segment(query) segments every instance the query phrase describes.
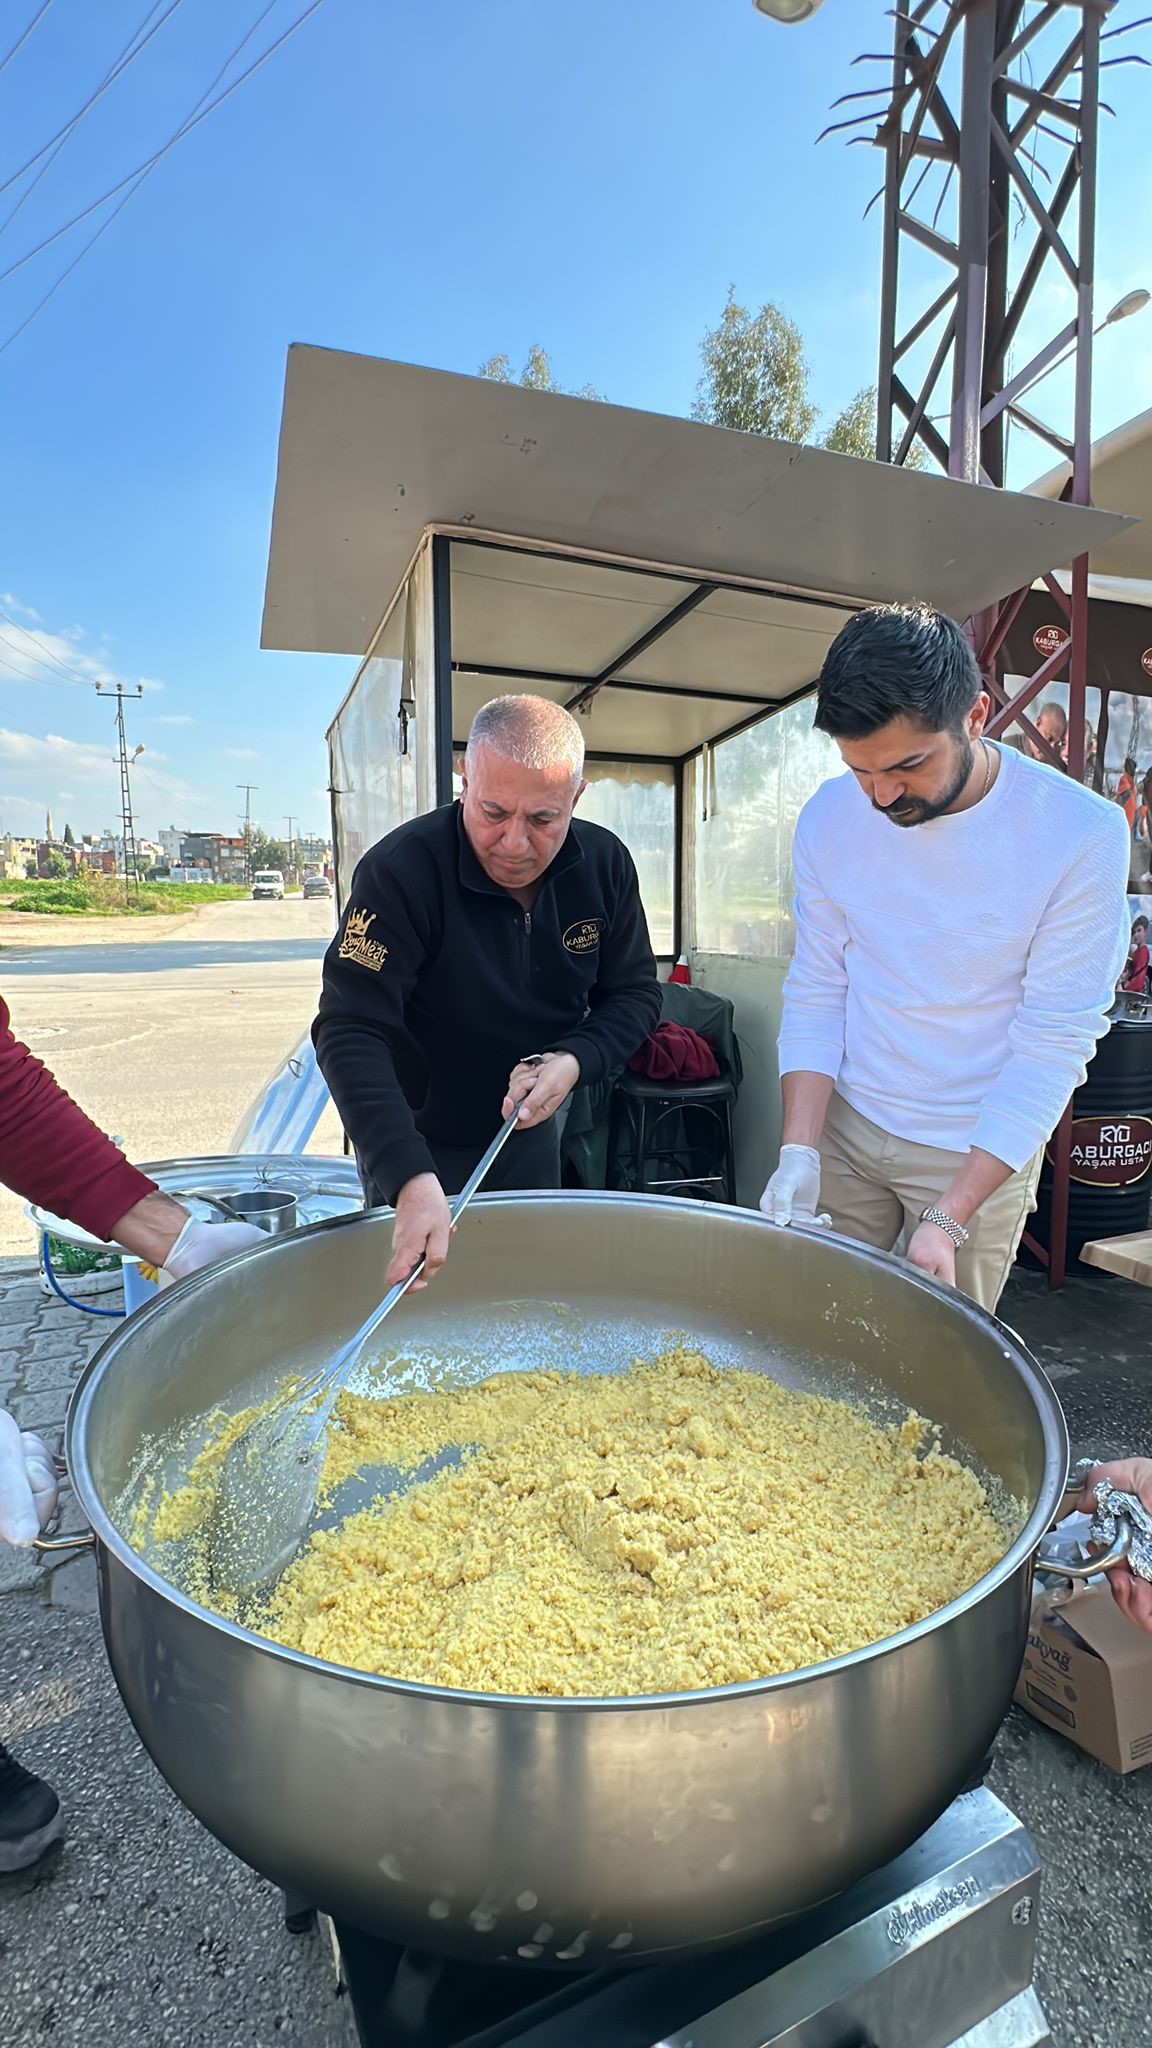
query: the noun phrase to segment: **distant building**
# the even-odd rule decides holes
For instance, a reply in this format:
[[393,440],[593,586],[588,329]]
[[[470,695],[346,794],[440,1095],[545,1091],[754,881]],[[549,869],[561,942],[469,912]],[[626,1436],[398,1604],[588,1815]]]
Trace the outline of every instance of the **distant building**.
[[92,871],[115,876],[119,868],[116,845],[100,844],[90,837],[85,839],[77,850],[83,865]]
[[304,873],[316,873],[327,872],[331,865],[331,844],[327,837],[318,835],[310,836],[301,835],[295,842],[298,861],[301,869]]
[[56,842],[41,840],[36,842],[34,849],[37,876],[42,879],[52,879],[59,860],[64,860],[69,875],[74,875],[79,865],[78,849]]
[[189,868],[207,868],[216,883],[243,884],[246,879],[246,849],[244,837],[215,833],[186,833],[181,835],[179,863],[169,863]]
[[26,877],[29,865],[36,861],[37,845],[34,840],[5,835],[0,838],[0,869],[4,880],[21,880]]

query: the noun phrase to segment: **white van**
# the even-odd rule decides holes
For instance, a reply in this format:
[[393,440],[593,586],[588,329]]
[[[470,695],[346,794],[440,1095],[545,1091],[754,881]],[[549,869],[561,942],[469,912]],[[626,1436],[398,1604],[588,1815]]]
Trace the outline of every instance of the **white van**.
[[257,871],[253,878],[252,894],[253,900],[272,899],[283,900],[285,893],[284,877],[282,871],[272,870]]

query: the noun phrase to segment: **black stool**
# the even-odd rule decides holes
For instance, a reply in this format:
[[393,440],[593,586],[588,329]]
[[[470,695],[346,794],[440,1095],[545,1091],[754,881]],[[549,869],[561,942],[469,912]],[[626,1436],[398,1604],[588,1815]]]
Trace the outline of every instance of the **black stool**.
[[606,1181],[610,1190],[673,1195],[736,1203],[732,1119],[736,1085],[722,1078],[700,1083],[679,1084],[653,1081],[628,1071],[618,1082],[612,1096]]

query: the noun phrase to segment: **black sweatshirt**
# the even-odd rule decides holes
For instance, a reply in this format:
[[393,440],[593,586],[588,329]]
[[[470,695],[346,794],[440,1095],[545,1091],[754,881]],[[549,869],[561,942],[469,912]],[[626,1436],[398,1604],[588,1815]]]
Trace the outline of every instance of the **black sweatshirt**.
[[484,1148],[497,1131],[510,1072],[523,1055],[567,1051],[579,1060],[582,1081],[592,1083],[627,1061],[659,1020],[660,991],[634,864],[621,840],[597,825],[575,821],[544,877],[530,913],[484,873],[465,834],[458,803],[407,822],[370,850],[357,867],[348,905],[325,959],[321,1000],[313,1034],[319,1065],[362,1164],[387,1202],[415,1175],[436,1170],[428,1142]]

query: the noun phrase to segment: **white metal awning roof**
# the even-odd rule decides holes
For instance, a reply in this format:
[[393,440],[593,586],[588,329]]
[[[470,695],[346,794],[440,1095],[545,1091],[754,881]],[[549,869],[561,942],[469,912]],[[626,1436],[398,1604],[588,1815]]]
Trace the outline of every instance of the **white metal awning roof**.
[[[1152,581],[1152,408],[1130,419],[1094,444],[1092,451],[1092,488],[1095,499],[1128,516],[1129,524],[1111,538],[1094,544],[1090,556],[1090,569],[1103,578],[1128,578],[1144,583]],[[1049,500],[1057,499],[1070,473],[1069,464],[1063,463],[1030,486],[1030,493]],[[1143,602],[1135,596],[1126,601]]]
[[680,757],[811,687],[830,640],[851,611],[838,605],[782,599],[738,586],[704,589],[692,578],[620,568],[581,558],[462,539],[450,549],[454,739],[462,743],[479,706],[497,694],[528,690],[582,710],[588,747],[599,753]]
[[673,418],[299,344],[289,351],[262,639],[266,647],[363,654],[427,526],[467,527],[720,577],[819,591],[858,602],[922,598],[963,617],[1091,546],[1099,548],[1121,531],[1123,520],[1093,512]]

